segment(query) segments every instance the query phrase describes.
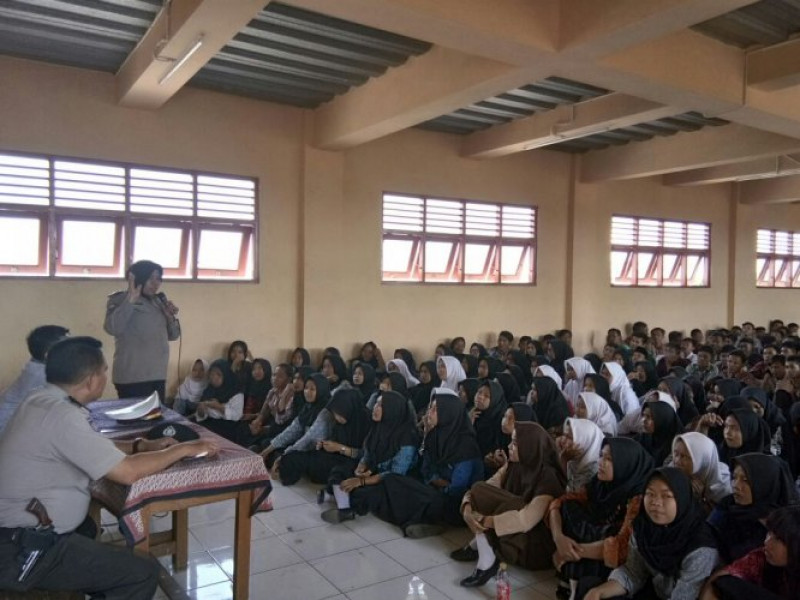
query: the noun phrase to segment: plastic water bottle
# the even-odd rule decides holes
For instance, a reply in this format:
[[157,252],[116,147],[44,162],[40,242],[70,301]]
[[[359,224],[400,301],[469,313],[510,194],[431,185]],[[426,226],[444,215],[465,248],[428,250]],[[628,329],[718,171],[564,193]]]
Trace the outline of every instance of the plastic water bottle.
[[510,600],[511,596],[511,587],[506,563],[500,563],[496,578],[496,600]]
[[409,582],[408,589],[408,593],[405,600],[427,600],[428,597],[425,591],[425,582],[415,575]]

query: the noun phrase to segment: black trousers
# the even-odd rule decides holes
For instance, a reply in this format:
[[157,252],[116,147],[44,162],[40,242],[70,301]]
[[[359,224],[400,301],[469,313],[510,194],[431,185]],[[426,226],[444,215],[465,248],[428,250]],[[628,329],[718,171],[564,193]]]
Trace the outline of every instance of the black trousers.
[[127,384],[121,384],[113,383],[117,392],[118,398],[122,399],[133,398],[143,398],[149,396],[153,391],[157,391],[162,404],[165,400],[165,380],[141,382]]
[[7,536],[0,538],[0,590],[25,591],[32,589],[59,591],[73,591],[108,600],[151,600],[157,589],[159,568],[153,557],[137,555],[127,548],[105,544],[72,532],[61,537],[38,562],[24,582],[18,584],[19,565],[15,557],[19,551],[18,545]]

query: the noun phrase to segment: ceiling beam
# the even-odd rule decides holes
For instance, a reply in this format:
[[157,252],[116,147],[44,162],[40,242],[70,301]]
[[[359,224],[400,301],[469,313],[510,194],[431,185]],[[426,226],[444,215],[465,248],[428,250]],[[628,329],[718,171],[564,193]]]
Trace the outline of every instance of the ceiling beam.
[[735,124],[717,127],[707,127],[697,132],[679,134],[669,137],[656,138],[648,142],[607,149],[582,156],[580,160],[580,181],[592,183],[613,180],[639,178],[750,160],[800,152],[800,140]]
[[751,180],[771,178],[800,174],[800,154],[764,158],[753,161],[728,164],[668,174],[663,176],[662,181],[664,185],[677,186],[694,186],[721,183],[734,181],[739,182]]
[[589,57],[602,56],[683,30],[691,26],[753,3],[753,0],[562,0],[561,5],[560,27],[561,31],[559,49],[564,53]]
[[261,11],[268,0],[172,0],[167,10],[162,10],[138,45],[130,54],[116,75],[117,94],[120,105],[138,108],[155,109],[163,105]]
[[752,87],[765,92],[771,92],[788,88],[800,84],[800,39],[794,39],[787,42],[747,53],[747,84]]
[[462,155],[472,158],[493,158],[558,143],[570,139],[574,139],[679,114],[686,110],[667,106],[623,94],[615,93],[571,105],[560,106],[555,109],[480,131],[467,136],[462,145]]
[[794,202],[800,201],[800,175],[739,183],[739,198],[741,203],[753,205]]
[[541,78],[543,74],[529,69],[524,69],[440,47],[434,47],[427,53],[411,59],[403,66],[390,70],[384,75],[358,87],[322,106],[315,111],[313,140],[316,147],[328,150],[342,149],[367,142],[416,125]]

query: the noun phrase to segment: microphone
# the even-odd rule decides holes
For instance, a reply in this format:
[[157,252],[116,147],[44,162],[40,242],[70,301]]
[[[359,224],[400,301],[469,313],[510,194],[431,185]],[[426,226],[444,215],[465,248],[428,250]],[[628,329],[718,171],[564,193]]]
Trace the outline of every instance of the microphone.
[[166,295],[162,292],[159,292],[154,296],[163,312],[167,313],[173,317],[175,317],[174,312],[170,309]]

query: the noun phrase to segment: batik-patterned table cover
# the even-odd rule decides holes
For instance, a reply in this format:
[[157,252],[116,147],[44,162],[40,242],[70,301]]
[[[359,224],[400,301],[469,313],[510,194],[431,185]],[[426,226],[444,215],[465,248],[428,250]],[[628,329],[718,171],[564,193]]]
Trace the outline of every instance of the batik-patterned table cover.
[[121,485],[104,478],[92,483],[91,496],[118,517],[120,529],[131,546],[145,540],[146,530],[141,509],[148,504],[160,500],[198,497],[250,489],[254,490],[254,502],[250,513],[272,510],[271,501],[268,496],[271,490],[269,475],[262,458],[257,454],[243,448],[186,419],[162,405],[163,420],[140,422],[140,427],[129,423],[118,423],[116,431],[112,421],[105,415],[105,411],[126,406],[137,400],[97,401],[89,405],[90,421],[95,429],[114,439],[131,439],[137,437],[156,425],[166,422],[179,422],[195,430],[201,438],[215,442],[219,449],[217,456],[179,461],[161,472],[140,479],[130,486]]

